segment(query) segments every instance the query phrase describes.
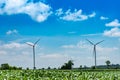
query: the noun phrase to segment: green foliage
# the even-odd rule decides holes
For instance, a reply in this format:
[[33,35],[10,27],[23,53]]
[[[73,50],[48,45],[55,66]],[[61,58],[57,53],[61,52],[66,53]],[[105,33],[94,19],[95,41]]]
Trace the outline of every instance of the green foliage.
[[5,64],[1,64],[1,68],[2,70],[6,70],[10,68],[10,67],[8,63],[3,63]]
[[0,80],[120,80],[120,72],[118,71],[100,71],[102,72],[96,71],[80,71],[64,70],[1,70],[0,73]]
[[82,69],[82,65],[80,65],[79,69]]
[[3,70],[22,70],[22,67],[11,66],[7,63],[4,63],[3,65],[2,63],[0,69]]
[[62,66],[61,69],[72,69],[72,67],[74,64],[72,60],[70,60]]
[[105,62],[107,66],[108,69],[109,67],[111,62],[108,60]]
[[47,69],[51,69],[49,66]]
[[107,66],[109,66],[111,62],[108,60],[105,62]]
[[96,67],[94,66],[92,66],[91,69],[96,69]]

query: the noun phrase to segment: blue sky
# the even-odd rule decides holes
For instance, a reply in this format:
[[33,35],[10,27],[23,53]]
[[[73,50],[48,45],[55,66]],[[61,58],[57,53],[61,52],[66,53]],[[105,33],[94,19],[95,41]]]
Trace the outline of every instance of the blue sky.
[[87,38],[95,43],[102,40],[106,40],[105,41],[97,46],[97,64],[100,65],[105,64],[105,61],[108,60],[115,64],[120,64],[119,60],[120,54],[119,55],[120,49],[120,45],[117,43],[120,43],[120,16],[119,5],[120,1],[118,0],[102,0],[98,1],[94,0],[90,1],[91,0],[80,0],[76,1],[72,0],[38,0],[3,0],[1,1],[0,2],[0,56],[0,64],[4,63],[8,63],[12,65],[32,68],[32,48],[26,44],[26,42],[30,42],[34,43],[37,39],[41,38],[40,42],[37,44],[36,49],[36,63],[37,68],[48,67],[48,66],[55,67],[59,67],[70,59],[74,60],[74,67],[78,67],[81,65],[91,66],[94,65],[94,59],[92,51],[93,50],[93,46],[89,44],[86,40]]

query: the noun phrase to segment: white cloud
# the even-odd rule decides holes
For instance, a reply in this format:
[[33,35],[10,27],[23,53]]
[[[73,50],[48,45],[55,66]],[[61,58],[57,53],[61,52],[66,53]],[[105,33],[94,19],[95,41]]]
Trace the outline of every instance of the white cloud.
[[101,16],[100,19],[102,20],[106,20],[110,18],[102,16]]
[[18,32],[15,28],[14,30],[9,30],[5,33],[8,35],[14,34],[18,34]]
[[96,15],[96,13],[94,11],[92,14],[88,15],[90,18],[97,16]]
[[55,54],[45,54],[47,55],[44,54],[39,57],[44,58],[48,58],[46,59],[50,58],[52,59],[55,58],[53,59],[58,58],[56,59],[67,57],[67,55]]
[[64,45],[63,44],[62,48],[66,48],[69,49],[70,48],[72,49],[79,48],[77,49],[82,48],[88,48],[90,46],[88,45],[87,44],[85,41],[81,41],[76,44]]
[[112,27],[119,27],[120,25],[120,24],[118,19],[115,19],[115,20],[109,23],[106,23],[105,26]]
[[97,33],[95,34],[85,34],[80,36],[98,36],[103,34],[101,33]]
[[38,67],[42,67],[47,68],[49,66],[54,68],[55,66],[57,68],[62,66],[63,64],[69,60],[70,60],[69,56],[67,55],[66,55],[59,53],[54,53],[56,54],[52,53],[53,54],[44,54],[40,56],[39,55],[39,59],[38,57],[36,61],[40,61],[36,63],[39,64],[43,64]]
[[103,53],[103,55],[106,54],[102,52],[105,51],[106,53],[107,54],[114,53],[114,52],[119,50],[119,48],[115,47],[103,47],[97,46],[97,49],[99,53]]
[[55,15],[59,16],[63,14],[63,11],[61,7],[60,9],[56,10],[56,11]]
[[7,54],[6,51],[0,51],[0,55],[6,55]]
[[20,50],[26,48],[27,48],[27,44],[22,44],[14,42],[10,42],[12,43],[4,44],[1,46],[0,45],[1,49],[14,49],[12,50],[16,49]]
[[111,28],[113,29],[104,31],[103,35],[105,36],[112,37],[120,37],[120,29],[118,28]]
[[29,2],[28,4],[28,0],[4,0],[4,2],[0,2],[1,5],[5,5],[4,4],[6,5],[2,8],[0,8],[0,13],[1,15],[6,14],[6,15],[21,14],[27,14],[28,15],[33,19],[39,22],[41,22],[45,21],[52,12],[51,11],[51,7],[48,5],[41,2],[36,2],[38,3]]
[[74,12],[71,12],[71,9],[69,9],[65,12],[64,13],[62,9],[58,9],[57,11],[56,9],[56,15],[60,17],[60,19],[68,21],[80,21],[87,20],[89,18],[95,17],[96,13],[94,11],[92,14],[88,15],[83,14],[81,8],[80,10],[76,10],[75,8]]
[[63,45],[62,48],[75,48],[77,46],[71,45]]

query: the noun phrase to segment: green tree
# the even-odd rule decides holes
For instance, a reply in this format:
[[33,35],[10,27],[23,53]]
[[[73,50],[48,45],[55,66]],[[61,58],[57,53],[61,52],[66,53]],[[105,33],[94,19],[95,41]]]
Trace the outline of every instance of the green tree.
[[47,69],[51,69],[50,65]]
[[10,67],[8,63],[3,63],[5,64],[1,64],[1,68],[2,70],[6,70],[10,68]]
[[111,62],[108,60],[105,62],[107,66],[108,69],[109,67]]
[[12,67],[13,70],[17,70],[18,68],[15,66]]
[[0,69],[3,70],[22,70],[22,67],[11,66],[7,63],[3,63],[3,65],[2,63]]
[[27,67],[26,70],[29,70],[29,67]]
[[68,63],[68,69],[72,69],[72,67],[74,64],[72,60],[69,60]]
[[72,67],[74,64],[72,60],[70,60],[66,63],[63,64],[65,65],[62,65],[61,69],[72,69]]
[[79,69],[82,69],[82,65],[80,65]]

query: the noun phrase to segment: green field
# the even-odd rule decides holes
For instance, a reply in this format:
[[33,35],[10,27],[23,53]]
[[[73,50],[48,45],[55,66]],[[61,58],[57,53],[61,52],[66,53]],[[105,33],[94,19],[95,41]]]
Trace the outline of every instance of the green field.
[[36,71],[30,70],[1,70],[0,73],[0,80],[120,80],[120,71],[79,71],[75,70],[77,71],[65,70],[34,70]]

